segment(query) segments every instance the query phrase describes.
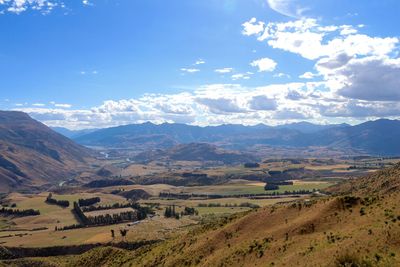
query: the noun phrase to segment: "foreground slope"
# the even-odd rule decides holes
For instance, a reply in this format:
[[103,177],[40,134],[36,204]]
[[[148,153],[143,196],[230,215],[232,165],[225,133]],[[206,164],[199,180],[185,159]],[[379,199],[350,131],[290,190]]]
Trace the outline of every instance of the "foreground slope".
[[53,131],[43,124],[31,118],[26,114],[21,112],[5,111],[0,111],[0,191],[6,191],[17,189],[43,185],[49,183],[55,183],[69,178],[75,174],[79,166],[84,166],[86,160],[90,158],[90,151],[67,138]]

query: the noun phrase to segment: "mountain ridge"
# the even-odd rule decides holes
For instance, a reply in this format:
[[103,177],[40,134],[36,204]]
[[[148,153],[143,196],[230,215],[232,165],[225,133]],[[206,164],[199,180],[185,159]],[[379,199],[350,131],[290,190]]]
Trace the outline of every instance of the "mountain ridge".
[[300,147],[320,146],[359,150],[372,155],[398,155],[400,150],[400,141],[396,138],[400,133],[400,121],[396,120],[381,119],[352,126],[347,124],[327,125],[316,125],[305,122],[272,127],[262,124],[251,126],[229,124],[217,126],[208,126],[204,127],[181,124],[161,124],[157,125],[152,123],[136,124],[101,129],[91,133],[74,138],[75,141],[83,145],[92,146],[115,147],[140,147],[145,149],[169,148],[178,144],[191,143],[210,143],[229,146],[236,148],[258,145]]

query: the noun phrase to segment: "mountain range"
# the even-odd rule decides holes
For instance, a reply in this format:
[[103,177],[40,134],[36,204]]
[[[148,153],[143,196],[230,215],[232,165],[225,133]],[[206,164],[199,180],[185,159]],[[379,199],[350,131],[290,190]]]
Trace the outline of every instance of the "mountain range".
[[303,122],[277,126],[269,126],[262,124],[252,126],[236,125],[230,124],[226,125],[202,127],[182,124],[153,124],[149,122],[141,124],[134,124],[97,130],[93,132],[77,136],[73,138],[77,143],[87,146],[96,146],[112,148],[131,148],[145,150],[170,148],[179,144],[196,143],[209,143],[235,149],[244,149],[256,145],[295,147],[299,148],[316,146],[349,149],[373,155],[400,155],[400,141],[398,137],[400,133],[400,121],[394,120],[381,119],[374,121],[370,121],[357,125],[352,126],[347,124],[325,125],[319,125]]
[[55,132],[45,125],[33,119],[26,114],[21,112],[9,111],[0,111],[0,191],[4,192],[17,188],[21,189],[26,188],[39,187],[49,183],[53,184],[64,180],[73,177],[81,166],[83,169],[92,156],[90,150]]

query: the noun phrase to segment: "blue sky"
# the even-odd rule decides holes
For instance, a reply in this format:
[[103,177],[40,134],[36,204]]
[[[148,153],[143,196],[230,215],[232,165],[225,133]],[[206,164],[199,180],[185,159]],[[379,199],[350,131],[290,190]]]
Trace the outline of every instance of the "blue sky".
[[57,0],[0,0],[0,109],[22,110],[49,125],[73,128],[103,127],[148,121],[160,122],[178,122],[202,125],[229,123],[258,124],[279,124],[293,121],[306,120],[318,123],[357,122],[381,117],[396,118],[400,115],[400,75],[398,14],[400,3],[395,0],[353,0],[186,0],[90,0],[61,1]]

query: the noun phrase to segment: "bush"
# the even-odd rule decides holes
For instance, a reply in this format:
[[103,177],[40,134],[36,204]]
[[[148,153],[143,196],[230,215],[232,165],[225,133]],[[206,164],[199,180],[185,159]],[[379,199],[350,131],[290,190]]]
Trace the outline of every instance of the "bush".
[[365,260],[360,259],[357,255],[353,254],[346,253],[338,257],[335,262],[335,266],[340,267],[372,267],[373,265],[369,262]]

